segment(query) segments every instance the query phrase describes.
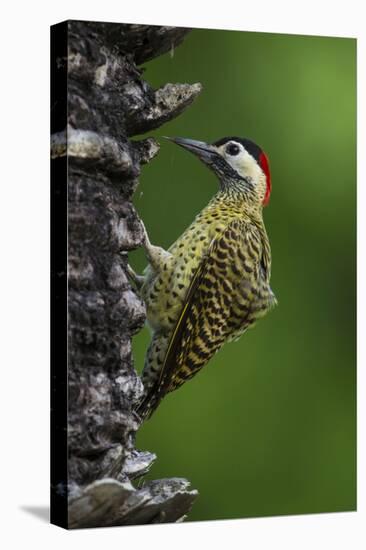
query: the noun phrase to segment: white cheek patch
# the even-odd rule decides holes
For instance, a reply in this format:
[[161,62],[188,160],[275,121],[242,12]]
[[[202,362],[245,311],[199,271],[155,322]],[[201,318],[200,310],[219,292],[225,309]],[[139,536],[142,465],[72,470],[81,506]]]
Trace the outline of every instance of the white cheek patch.
[[235,170],[243,177],[250,178],[254,181],[256,181],[262,176],[262,172],[260,168],[257,163],[250,154],[245,151],[241,151],[237,156],[225,155],[226,160],[232,167]]

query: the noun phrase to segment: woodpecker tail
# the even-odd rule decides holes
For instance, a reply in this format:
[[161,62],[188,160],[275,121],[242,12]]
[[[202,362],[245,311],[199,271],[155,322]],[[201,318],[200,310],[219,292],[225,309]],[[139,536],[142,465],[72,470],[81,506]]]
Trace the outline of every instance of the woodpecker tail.
[[159,394],[153,394],[152,392],[148,392],[145,396],[140,402],[136,408],[135,411],[142,423],[144,421],[149,419],[155,411],[159,405],[162,398]]

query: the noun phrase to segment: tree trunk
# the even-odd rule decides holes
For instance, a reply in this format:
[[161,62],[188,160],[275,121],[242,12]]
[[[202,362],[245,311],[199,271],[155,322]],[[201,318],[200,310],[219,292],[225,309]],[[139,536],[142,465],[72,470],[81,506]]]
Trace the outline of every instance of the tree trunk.
[[[168,84],[154,91],[144,79],[138,65],[174,48],[183,40],[189,30],[180,28],[70,21],[53,27],[55,37],[66,36],[68,52],[64,57],[55,46],[52,62],[53,82],[52,107],[53,127],[52,142],[53,174],[61,175],[63,163],[67,163],[68,264],[68,343],[67,418],[68,474],[52,476],[54,502],[68,501],[68,527],[83,527],[180,521],[190,509],[198,492],[188,490],[189,482],[177,478],[152,481],[139,490],[132,485],[131,480],[147,472],[156,457],[151,453],[137,451],[133,445],[139,424],[133,410],[143,391],[142,383],[133,367],[131,340],[145,322],[145,307],[131,287],[126,274],[127,253],[141,245],[142,227],[131,200],[138,183],[141,165],[151,161],[160,149],[153,137],[133,142],[131,137],[158,127],[180,114],[200,92],[201,84]],[[67,114],[64,107],[66,89],[59,85],[67,76]],[[57,452],[59,438],[54,436],[54,460]],[[63,439],[61,423],[55,431]],[[52,392],[60,392],[60,383]],[[55,315],[62,315],[56,305]],[[60,373],[54,371],[56,383]]]

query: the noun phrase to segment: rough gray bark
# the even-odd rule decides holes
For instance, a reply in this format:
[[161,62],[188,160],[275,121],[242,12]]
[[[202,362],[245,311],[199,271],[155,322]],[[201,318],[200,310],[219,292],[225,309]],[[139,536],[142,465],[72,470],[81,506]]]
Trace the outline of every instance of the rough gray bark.
[[131,137],[148,131],[177,116],[191,103],[201,90],[200,84],[168,84],[154,91],[144,79],[138,65],[177,46],[187,33],[186,29],[176,28],[69,21],[68,26],[68,58],[58,60],[59,67],[67,62],[68,78],[68,126],[52,136],[52,157],[68,155],[69,276],[68,312],[69,316],[69,402],[68,406],[69,478],[69,527],[80,527],[180,521],[190,509],[197,492],[188,490],[188,481],[180,479],[160,480],[148,483],[141,489],[135,488],[130,481],[146,472],[156,458],[154,454],[135,450],[134,440],[139,424],[132,410],[143,392],[142,382],[134,370],[131,354],[131,338],[144,325],[146,309],[131,287],[126,275],[127,253],[141,244],[142,228],[131,200],[138,183],[141,165],[148,162],[158,153],[159,145],[152,137],[133,142]]

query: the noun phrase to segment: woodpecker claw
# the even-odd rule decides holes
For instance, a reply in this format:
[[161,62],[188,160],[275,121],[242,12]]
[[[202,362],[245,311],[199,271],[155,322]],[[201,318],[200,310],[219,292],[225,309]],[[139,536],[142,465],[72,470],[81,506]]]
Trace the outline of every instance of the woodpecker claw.
[[140,290],[142,286],[145,281],[145,277],[143,276],[138,275],[128,263],[127,265],[127,274],[130,279],[135,285],[138,290]]
[[140,220],[143,232],[142,243],[143,246],[147,247],[151,246],[151,243],[145,226],[142,220]]

